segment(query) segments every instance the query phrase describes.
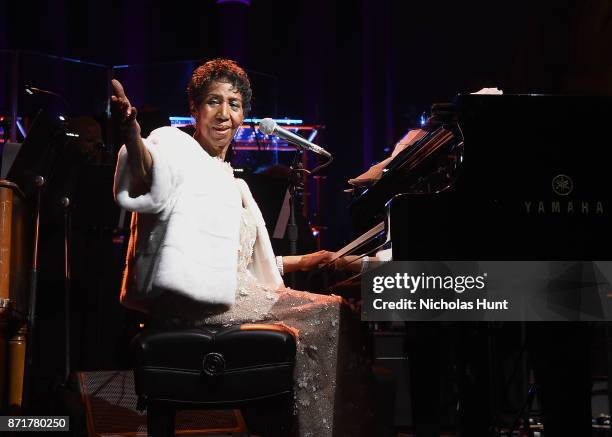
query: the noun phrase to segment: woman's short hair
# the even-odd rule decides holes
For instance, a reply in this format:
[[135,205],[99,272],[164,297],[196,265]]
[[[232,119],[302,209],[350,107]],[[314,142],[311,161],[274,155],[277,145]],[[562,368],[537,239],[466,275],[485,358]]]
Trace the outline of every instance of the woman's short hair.
[[241,95],[243,102],[243,111],[246,116],[251,108],[251,104],[252,92],[249,79],[245,71],[234,61],[226,59],[215,59],[207,62],[195,69],[187,88],[189,104],[191,112],[195,113],[202,103],[206,92],[213,81],[218,81],[231,83],[233,87],[236,87]]

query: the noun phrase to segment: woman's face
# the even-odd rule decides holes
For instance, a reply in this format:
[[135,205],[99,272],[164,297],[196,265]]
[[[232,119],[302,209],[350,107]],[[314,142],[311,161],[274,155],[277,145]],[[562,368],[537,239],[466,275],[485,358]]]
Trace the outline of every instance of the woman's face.
[[244,118],[242,97],[239,91],[230,83],[226,82],[214,81],[207,90],[201,105],[194,115],[196,122],[196,132],[194,137],[210,155],[224,158],[229,145]]

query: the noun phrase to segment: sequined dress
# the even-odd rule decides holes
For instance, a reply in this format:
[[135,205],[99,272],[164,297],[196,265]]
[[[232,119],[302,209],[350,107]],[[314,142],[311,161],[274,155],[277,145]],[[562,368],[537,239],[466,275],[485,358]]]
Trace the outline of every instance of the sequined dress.
[[297,347],[295,375],[295,412],[300,436],[331,436],[333,430],[337,361],[337,352],[340,322],[341,297],[320,295],[288,289],[280,291],[269,290],[262,286],[248,269],[257,233],[255,220],[247,209],[243,209],[240,232],[240,247],[238,257],[238,284],[235,305],[227,312],[207,317],[199,322],[203,324],[235,324],[253,322],[263,322],[282,323],[296,332],[298,340]]
[[248,208],[243,207],[240,225],[237,277],[237,287],[234,306],[219,313],[212,309],[195,305],[191,302],[182,301],[176,296],[158,299],[157,318],[163,317],[166,325],[200,326],[207,325],[230,325],[255,322],[280,323],[290,328],[297,338],[297,349],[294,376],[294,402],[295,430],[300,437],[349,436],[370,435],[365,425],[367,415],[363,410],[364,400],[367,395],[361,380],[365,377],[367,366],[367,355],[362,349],[359,319],[340,296],[323,295],[289,289],[273,290],[261,285],[249,269],[257,237],[257,222]]

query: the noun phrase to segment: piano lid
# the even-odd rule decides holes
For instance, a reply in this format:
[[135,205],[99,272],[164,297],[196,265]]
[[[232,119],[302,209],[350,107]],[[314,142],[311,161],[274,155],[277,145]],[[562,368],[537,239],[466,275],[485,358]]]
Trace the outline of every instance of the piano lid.
[[[354,199],[350,206],[356,233],[362,232],[380,221],[386,203],[398,193],[416,193],[434,195],[438,192],[451,190],[463,196],[500,201],[504,199],[544,201],[573,198],[577,202],[608,199],[609,163],[612,157],[611,138],[607,127],[612,119],[612,96],[512,95],[457,95],[455,100],[456,124],[446,119],[439,127],[409,149],[403,151],[388,166],[383,178]],[[453,133],[442,146],[436,145],[435,138],[444,128]],[[571,193],[558,194],[571,186]]]
[[[598,199],[608,197],[608,177],[612,138],[607,127],[612,119],[612,96],[531,95],[459,95],[456,99],[459,123],[465,142],[465,151],[461,184],[463,190],[469,195],[490,198],[518,198],[551,199],[570,195],[577,199]],[[566,175],[572,182],[571,193],[560,194],[553,188],[554,180],[558,175]]]

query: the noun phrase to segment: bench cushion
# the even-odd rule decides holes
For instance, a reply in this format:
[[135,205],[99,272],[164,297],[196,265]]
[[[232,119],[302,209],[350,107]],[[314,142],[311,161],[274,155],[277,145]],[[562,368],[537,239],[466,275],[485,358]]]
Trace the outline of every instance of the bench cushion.
[[132,342],[136,394],[146,399],[190,403],[210,403],[216,406],[227,405],[274,397],[292,392],[296,345],[294,336],[283,326],[271,324],[244,324],[230,327],[212,327],[154,330],[139,334]]

